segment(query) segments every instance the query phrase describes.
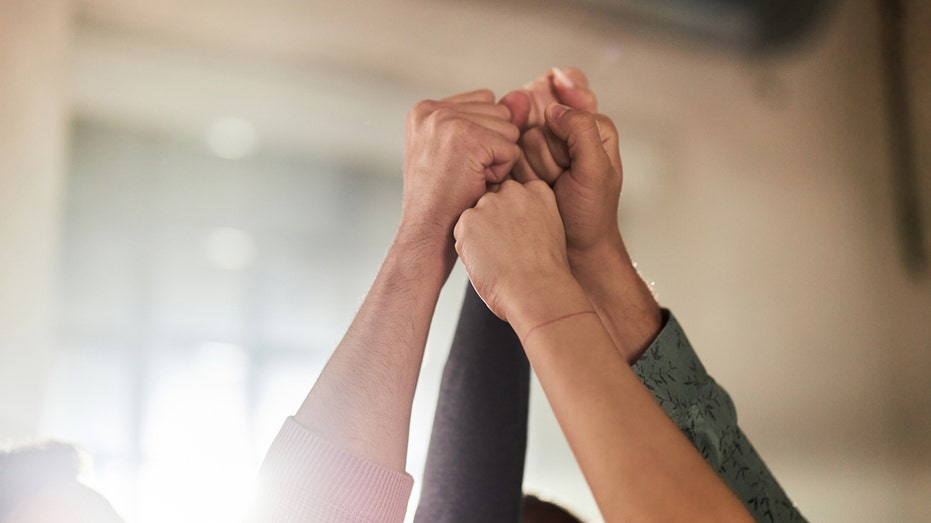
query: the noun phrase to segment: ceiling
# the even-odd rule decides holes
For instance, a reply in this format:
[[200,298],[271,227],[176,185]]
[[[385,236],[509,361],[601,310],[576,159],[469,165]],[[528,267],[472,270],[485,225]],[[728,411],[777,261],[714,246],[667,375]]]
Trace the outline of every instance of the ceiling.
[[253,123],[262,149],[310,156],[383,173],[386,165],[399,165],[404,114],[415,101],[488,86],[501,95],[555,66],[578,66],[587,72],[602,102],[601,112],[643,121],[641,127],[651,127],[659,110],[688,114],[696,103],[716,105],[726,112],[732,100],[729,91],[746,90],[746,70],[761,67],[748,54],[734,49],[702,45],[642,26],[620,25],[599,11],[579,10],[556,4],[400,0],[389,2],[360,1],[316,2],[289,0],[196,1],[80,0],[77,5],[78,24],[74,40],[74,109],[78,117],[199,138],[216,119],[233,116]]

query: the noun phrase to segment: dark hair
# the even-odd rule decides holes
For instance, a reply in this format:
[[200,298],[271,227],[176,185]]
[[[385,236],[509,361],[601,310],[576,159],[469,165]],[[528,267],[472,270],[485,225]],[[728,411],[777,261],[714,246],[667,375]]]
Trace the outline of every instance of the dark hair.
[[522,507],[522,518],[521,523],[581,523],[583,522],[567,510],[554,503],[540,499],[533,495],[525,494],[523,498]]

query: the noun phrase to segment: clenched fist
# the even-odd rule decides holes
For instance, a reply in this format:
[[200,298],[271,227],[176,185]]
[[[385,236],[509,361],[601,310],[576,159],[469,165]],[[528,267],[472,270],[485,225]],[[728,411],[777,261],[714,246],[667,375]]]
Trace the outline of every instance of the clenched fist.
[[406,121],[402,229],[414,233],[424,241],[446,247],[450,269],[455,258],[452,248],[452,230],[463,211],[473,206],[486,191],[488,184],[499,184],[507,175],[521,154],[517,143],[520,133],[518,127],[511,122],[511,112],[507,106],[495,103],[494,94],[486,89],[458,95],[438,101],[424,101],[417,104],[409,113]]
[[508,179],[501,185],[500,190],[483,196],[475,207],[463,213],[455,228],[456,249],[477,292],[497,316],[508,322],[515,309],[529,301],[545,299],[544,295],[558,282],[572,279],[566,254],[565,234],[552,190],[542,180],[522,184]]

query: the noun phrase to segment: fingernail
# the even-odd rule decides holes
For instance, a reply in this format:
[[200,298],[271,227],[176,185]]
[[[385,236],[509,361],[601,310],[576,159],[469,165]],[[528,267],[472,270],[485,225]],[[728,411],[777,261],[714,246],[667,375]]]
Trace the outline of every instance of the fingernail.
[[548,106],[547,111],[548,115],[548,119],[554,121],[558,120],[563,113],[568,109],[568,107],[555,103]]
[[575,88],[575,83],[560,69],[554,66],[553,73],[556,81],[562,85],[567,88]]

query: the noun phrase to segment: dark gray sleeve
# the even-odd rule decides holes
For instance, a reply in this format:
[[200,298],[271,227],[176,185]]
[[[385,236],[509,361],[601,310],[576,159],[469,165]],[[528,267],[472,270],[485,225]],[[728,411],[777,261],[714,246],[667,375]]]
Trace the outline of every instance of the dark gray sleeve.
[[509,325],[495,317],[469,284],[464,300],[460,317],[442,379],[425,469],[421,497],[414,521],[418,523],[515,523],[519,522],[527,431],[529,384],[529,365],[519,340]]
[[728,394],[708,375],[678,322],[668,311],[664,311],[668,318],[661,332],[633,368],[643,382],[667,413],[717,473],[729,486],[758,522],[802,522],[806,521],[787,496],[737,424],[736,410]]

